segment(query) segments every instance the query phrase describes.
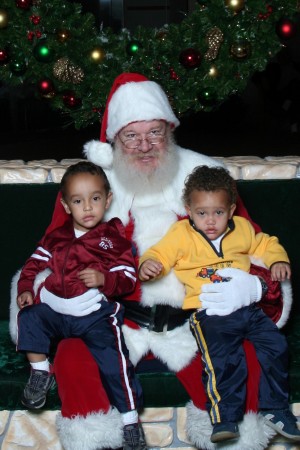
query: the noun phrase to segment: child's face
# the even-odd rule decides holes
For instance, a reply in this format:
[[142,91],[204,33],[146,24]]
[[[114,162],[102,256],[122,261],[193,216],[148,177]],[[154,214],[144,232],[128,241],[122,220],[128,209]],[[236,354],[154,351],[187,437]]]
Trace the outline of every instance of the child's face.
[[112,199],[112,193],[106,194],[104,187],[104,183],[101,177],[97,175],[93,175],[89,173],[80,173],[69,177],[67,181],[66,192],[66,198],[61,200],[66,212],[72,215],[74,226],[77,230],[84,231],[88,231],[100,223],[106,211],[109,207]]
[[198,191],[196,190],[191,193],[190,201],[190,205],[186,205],[186,210],[189,216],[197,228],[207,236],[209,240],[215,240],[226,231],[228,221],[232,216],[236,207],[236,204],[230,204],[227,192],[225,190],[213,191]]

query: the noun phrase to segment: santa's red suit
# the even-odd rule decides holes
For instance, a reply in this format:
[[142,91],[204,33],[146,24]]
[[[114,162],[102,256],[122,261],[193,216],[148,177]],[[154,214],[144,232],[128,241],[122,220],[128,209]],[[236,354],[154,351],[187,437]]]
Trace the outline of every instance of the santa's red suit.
[[[122,431],[120,415],[110,404],[102,386],[97,366],[84,343],[78,339],[66,339],[59,344],[55,360],[55,374],[62,405],[61,413],[57,421],[58,432],[65,450],[94,450],[104,448],[116,448],[122,446]],[[181,200],[182,190],[186,176],[198,165],[219,165],[219,162],[201,154],[175,146],[178,159],[177,171],[167,185],[158,186],[151,193],[137,192],[133,194],[126,189],[115,172],[112,154],[107,152],[107,148],[98,146],[99,142],[94,141],[86,147],[86,157],[105,169],[113,189],[113,202],[105,218],[120,217],[137,250],[137,257],[159,240],[174,222],[185,215],[184,205]],[[151,353],[175,373],[187,391],[191,399],[187,407],[187,416],[186,429],[188,438],[194,446],[200,449],[212,449],[217,448],[210,441],[212,427],[205,405],[206,400],[201,378],[201,362],[196,342],[189,329],[188,320],[175,326],[173,321],[170,331],[163,326],[161,332],[136,323],[129,312],[123,331],[133,364],[137,364],[141,359]],[[226,449],[234,449],[261,450],[267,447],[269,440],[274,434],[270,427],[265,426],[262,418],[256,413],[260,370],[252,345],[246,343],[245,347],[249,371],[246,413],[240,427],[240,437],[238,441],[226,445]],[[153,283],[147,283],[138,287],[129,300],[137,302],[146,312],[153,311],[157,305],[164,305],[165,313],[169,306],[172,314],[176,310],[181,311],[184,295],[184,289],[172,271],[169,275]],[[267,312],[279,326],[283,326],[288,317],[291,303],[291,285],[287,282],[283,285],[284,295],[280,295],[277,284],[269,283],[269,291],[264,300]],[[52,227],[61,224],[63,213],[58,204],[53,218]],[[246,210],[240,202],[237,214],[247,216]],[[158,117],[153,116],[144,120],[153,120]],[[135,120],[143,120],[142,115]],[[168,116],[164,118],[171,123]]]

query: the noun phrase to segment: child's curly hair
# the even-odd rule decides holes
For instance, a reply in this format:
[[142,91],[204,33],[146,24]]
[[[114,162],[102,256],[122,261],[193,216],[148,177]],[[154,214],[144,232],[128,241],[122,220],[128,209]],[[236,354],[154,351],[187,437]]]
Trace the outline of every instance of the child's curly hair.
[[235,204],[237,200],[237,192],[235,180],[232,178],[227,170],[221,167],[209,167],[204,165],[196,167],[191,174],[187,176],[185,180],[185,184],[182,197],[184,204],[189,205],[190,203],[191,193],[196,190],[197,191],[207,191],[205,192],[224,190],[228,193],[230,204]]

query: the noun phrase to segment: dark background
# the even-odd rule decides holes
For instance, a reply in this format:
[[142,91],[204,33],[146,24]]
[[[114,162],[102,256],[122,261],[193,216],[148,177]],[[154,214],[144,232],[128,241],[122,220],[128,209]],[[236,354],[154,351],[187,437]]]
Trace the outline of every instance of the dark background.
[[[296,35],[285,44],[282,49],[268,65],[265,71],[255,74],[249,81],[245,90],[241,95],[230,98],[216,110],[209,113],[198,113],[180,118],[181,124],[176,133],[178,144],[213,156],[256,155],[260,157],[282,155],[300,155],[300,18]],[[82,146],[87,140],[99,138],[99,123],[79,131],[72,126],[66,127],[65,120],[58,112],[51,110],[46,101],[35,99],[32,87],[9,88],[0,82],[0,159],[21,159],[25,160],[53,158],[57,160],[82,157]],[[192,0],[178,0],[174,1],[160,0],[129,0],[125,1],[113,0],[81,0],[84,10],[94,13],[97,26],[111,26],[116,30],[122,26],[132,29],[139,23],[145,26],[160,26],[168,22],[179,22],[194,7],[196,2]]]

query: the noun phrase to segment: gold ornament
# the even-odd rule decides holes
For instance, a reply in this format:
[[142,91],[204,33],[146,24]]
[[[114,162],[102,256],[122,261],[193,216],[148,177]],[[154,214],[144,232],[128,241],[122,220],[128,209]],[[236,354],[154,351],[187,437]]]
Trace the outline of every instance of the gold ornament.
[[76,66],[66,57],[62,58],[60,58],[54,65],[53,69],[53,73],[54,77],[58,79],[60,81],[66,82],[70,82],[74,84],[79,84],[83,81],[84,77],[84,73],[82,69],[80,67]]
[[225,6],[233,12],[236,13],[240,12],[245,6],[245,0],[225,0]]
[[251,44],[245,39],[243,40],[236,40],[238,41],[232,43],[230,47],[230,54],[235,60],[240,61],[247,59],[251,54]]
[[59,42],[63,43],[67,41],[70,37],[70,33],[69,31],[65,29],[62,29],[57,31],[57,38]]
[[208,43],[208,49],[205,54],[204,57],[207,61],[212,61],[216,59],[222,43],[224,39],[224,36],[221,30],[217,27],[213,27],[213,28],[209,30],[206,36],[206,39]]
[[6,10],[2,9],[0,9],[0,29],[3,29],[7,27],[8,25],[8,14]]
[[216,66],[214,65],[212,65],[209,70],[208,75],[212,78],[217,78],[219,76],[219,72]]
[[90,56],[93,61],[93,62],[97,63],[97,64],[102,62],[104,59],[106,55],[104,50],[100,47],[95,47],[91,52]]

